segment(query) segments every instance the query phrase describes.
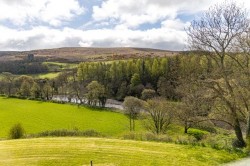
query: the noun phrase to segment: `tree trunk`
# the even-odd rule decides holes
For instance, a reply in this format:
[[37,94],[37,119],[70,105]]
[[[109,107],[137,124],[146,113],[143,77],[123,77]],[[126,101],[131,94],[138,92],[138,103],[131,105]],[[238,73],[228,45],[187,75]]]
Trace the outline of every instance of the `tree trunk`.
[[242,132],[238,118],[235,118],[235,123],[234,128],[236,136],[239,142],[240,143],[236,145],[240,147],[245,147],[246,145],[245,141],[244,141]]
[[188,127],[187,122],[185,122],[184,131],[184,132],[186,135],[188,131]]
[[187,134],[188,129],[185,125],[184,133]]
[[11,96],[11,86],[9,86],[8,89],[8,96]]
[[130,120],[130,131],[132,131],[132,117],[130,112],[130,118],[129,116]]
[[246,134],[246,138],[248,146],[249,147],[250,147],[249,143],[250,145],[250,113],[248,114],[247,125]]
[[133,118],[133,131],[135,131],[135,120]]

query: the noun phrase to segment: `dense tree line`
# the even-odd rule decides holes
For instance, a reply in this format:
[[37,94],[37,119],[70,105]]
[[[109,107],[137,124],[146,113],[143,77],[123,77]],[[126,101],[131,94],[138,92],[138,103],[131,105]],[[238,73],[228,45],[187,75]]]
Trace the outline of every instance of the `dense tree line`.
[[61,72],[58,77],[49,80],[47,79],[33,79],[32,77],[24,76],[20,76],[6,72],[3,73],[1,92],[8,95],[19,95],[30,97],[31,92],[23,95],[24,89],[31,90],[34,83],[34,87],[40,86],[40,90],[43,84],[40,82],[44,82],[52,88],[54,94],[67,96],[69,99],[73,97],[78,98],[83,104],[87,97],[91,99],[92,94],[88,92],[97,88],[90,88],[90,84],[94,82],[101,88],[101,92],[100,96],[105,96],[105,98],[111,98],[123,101],[126,96],[133,96],[144,99],[148,99],[152,96],[156,97],[160,96],[173,101],[180,101],[182,97],[182,92],[179,91],[178,87],[186,82],[196,79],[205,75],[208,70],[207,59],[191,53],[190,54],[180,55],[172,57],[136,59],[107,62],[84,62],[80,63],[77,69]]
[[50,100],[52,97],[54,92],[53,81],[46,79],[34,79],[30,76],[23,75],[19,76],[17,76],[11,73],[7,72],[3,72],[2,75],[3,78],[1,79],[0,84],[1,84],[0,89],[1,94],[4,94],[8,96],[15,96],[25,98],[32,98]]
[[48,67],[45,65],[40,61],[34,61],[20,60],[16,60],[14,61],[4,61],[0,62],[0,73],[3,72],[9,72],[15,74],[33,74],[44,73],[48,72]]
[[[60,73],[59,76],[53,79],[36,79],[26,76],[20,76],[12,74],[8,72],[3,72],[3,78],[1,81],[1,92],[9,96],[16,95],[24,97],[44,98],[49,99],[49,92],[53,93],[53,95],[57,95],[66,96],[69,101],[73,98],[77,98],[81,103],[85,103],[97,105],[104,105],[106,98],[111,98],[123,101],[126,96],[133,96],[144,99],[149,99],[151,95],[155,97],[160,96],[169,100],[180,101],[182,96],[178,89],[178,87],[182,84],[182,80],[190,74],[195,75],[200,75],[207,70],[207,66],[202,64],[207,60],[195,55],[178,55],[180,56],[157,58],[133,59],[129,60],[106,62],[84,62],[79,64],[78,68],[71,71],[65,71]],[[40,95],[42,94],[47,94],[46,97]],[[43,90],[45,86],[48,90]]]
[[80,82],[85,82],[87,83],[95,80],[102,84],[106,89],[109,97],[114,98],[119,100],[123,100],[125,96],[132,96],[141,97],[141,94],[144,89],[151,89],[155,91],[158,95],[164,96],[169,99],[174,100],[180,99],[180,97],[175,90],[179,83],[181,68],[181,61],[179,56],[174,57],[136,59],[124,61],[115,61],[106,63],[102,62],[84,62],[79,65],[77,74]]

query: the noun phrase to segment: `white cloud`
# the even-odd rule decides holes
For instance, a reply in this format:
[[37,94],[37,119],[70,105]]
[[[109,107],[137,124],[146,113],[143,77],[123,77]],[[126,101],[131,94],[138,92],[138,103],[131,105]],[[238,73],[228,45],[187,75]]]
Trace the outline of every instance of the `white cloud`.
[[165,49],[175,50],[179,50],[183,49],[185,41],[186,36],[185,32],[178,30],[172,29],[168,27],[156,28],[144,31],[140,30],[122,29],[100,29],[83,31],[70,28],[58,29],[52,29],[48,27],[35,27],[29,30],[19,30],[11,29],[0,25],[0,50],[27,50],[58,47],[72,46],[77,47],[77,46],[92,47],[125,47],[123,46],[132,47],[147,47]]
[[31,24],[39,22],[47,23],[54,26],[58,26],[62,24],[61,23],[65,21],[69,21],[74,17],[83,13],[84,12],[84,8],[80,6],[79,2],[76,0],[1,0],[0,3],[1,8],[0,13],[0,21],[4,21],[7,20],[11,22],[12,24],[16,25],[20,25]]
[[166,28],[171,29],[183,31],[185,26],[186,27],[191,24],[188,22],[185,23],[183,22],[179,19],[173,19],[175,20],[171,19],[166,19],[168,20],[165,20],[161,22],[161,26]]
[[[75,17],[81,17],[85,10],[80,5],[78,0],[0,0],[0,21],[9,21],[16,25],[25,25],[15,29],[9,28],[14,26],[0,25],[0,50],[26,50],[59,47],[75,47],[79,46],[84,47],[147,47],[174,50],[180,50],[184,49],[186,41],[186,34],[183,28],[189,25],[189,23],[180,19],[179,15],[195,14],[203,10],[216,3],[224,1],[225,0],[196,0],[198,1],[190,0],[173,0],[107,0],[101,1],[100,5],[93,7],[92,19],[81,28],[88,30],[83,30],[64,27],[66,22],[73,23]],[[244,7],[250,9],[250,1],[242,0],[238,0],[237,3],[245,3]],[[139,26],[148,23],[153,25],[145,28],[143,28],[148,30],[141,30]],[[28,24],[31,25],[28,29],[23,28]],[[158,26],[154,27],[155,22]],[[43,23],[48,23],[48,25]]]
[[169,19],[175,19],[179,13],[196,13],[200,11],[205,9],[212,4],[222,0],[209,0],[211,1],[203,0],[196,1],[192,0],[174,0],[176,1],[168,0],[111,0],[107,0],[102,2],[101,6],[93,6],[93,14],[92,16],[95,21],[100,21],[112,19],[116,19],[119,24],[123,24],[129,28],[133,28],[137,27],[142,24],[147,23],[155,23],[162,20]]

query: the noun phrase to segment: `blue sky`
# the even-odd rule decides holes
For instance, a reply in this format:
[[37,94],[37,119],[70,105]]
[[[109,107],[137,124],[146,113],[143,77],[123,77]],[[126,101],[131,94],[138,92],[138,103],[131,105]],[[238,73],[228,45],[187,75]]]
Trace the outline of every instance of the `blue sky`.
[[[0,50],[27,50],[64,47],[143,47],[173,50],[184,50],[186,47],[186,34],[184,30],[190,23],[196,17],[210,6],[225,1],[223,0],[167,0],[0,0]],[[243,4],[249,10],[250,3],[246,0],[238,0],[237,3]]]

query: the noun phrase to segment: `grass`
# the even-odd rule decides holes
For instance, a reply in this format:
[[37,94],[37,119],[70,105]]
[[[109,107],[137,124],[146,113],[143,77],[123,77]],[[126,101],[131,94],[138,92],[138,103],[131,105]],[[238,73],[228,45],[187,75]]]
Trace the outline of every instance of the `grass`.
[[[192,145],[183,145],[171,143],[165,143],[141,141],[136,141],[116,139],[100,138],[66,137],[58,137],[56,138],[49,137],[45,138],[38,138],[14,140],[5,140],[0,141],[0,165],[89,165],[92,159],[95,165],[121,166],[138,165],[148,166],[175,165],[200,165],[218,165],[245,157],[246,154],[239,151],[230,151],[214,149],[209,146],[204,147]],[[129,132],[129,123],[128,119],[125,115],[107,110],[87,107],[79,107],[69,104],[60,104],[45,102],[0,97],[0,137],[6,138],[10,129],[14,124],[21,123],[27,134],[37,134],[45,131],[62,132],[66,131],[70,132],[77,128],[81,130],[94,132],[94,130],[111,138],[121,138],[126,133],[133,134]],[[182,127],[175,125],[171,125],[167,133],[167,136],[177,137],[183,133]],[[136,120],[136,133],[145,132],[140,122]],[[195,134],[200,133],[207,134],[209,133],[194,129],[190,129],[190,134]],[[48,132],[47,136],[53,136],[53,133]],[[59,130],[61,129],[69,129],[67,130]],[[189,135],[184,136],[189,137]]]
[[[75,105],[50,103],[46,102],[34,101],[0,97],[0,137],[7,137],[9,130],[13,125],[17,123],[21,123],[25,130],[27,134],[36,133],[48,130],[65,129],[72,129],[77,128],[80,130],[94,130],[108,136],[114,136],[129,131],[129,121],[127,117],[121,113],[117,113],[101,109],[92,108],[86,107],[79,107],[79,108]],[[136,126],[139,131],[141,127],[139,122]]]
[[90,165],[90,161],[93,160],[93,165],[98,166],[132,166],[136,165],[140,166],[160,166],[171,165],[175,166],[177,165],[194,166],[198,165],[201,166],[218,165],[244,157],[243,154],[235,153],[230,153],[225,151],[217,150],[205,147],[194,147],[186,145],[180,145],[165,143],[146,142],[100,138],[82,138],[69,137],[65,138],[42,138],[34,139],[12,140],[0,141],[0,165],[6,165],[10,166],[19,165],[58,165],[62,166],[77,165]]
[[0,72],[0,80],[2,80],[4,78],[2,74]]
[[[46,79],[44,78],[52,79],[57,77],[60,73],[61,72],[47,72],[49,73],[35,74],[27,74],[27,75],[32,77],[35,78]],[[2,80],[4,78],[2,74],[0,72],[0,80]],[[21,75],[15,75],[18,77],[19,76],[23,76]]]
[[78,64],[68,63],[52,62],[44,62],[43,64],[47,65],[49,69],[50,72],[61,71],[63,70],[76,68]]
[[49,72],[51,73],[40,74],[34,75],[32,76],[37,77],[41,79],[46,79],[44,78],[52,79],[57,77],[60,73],[61,72]]

